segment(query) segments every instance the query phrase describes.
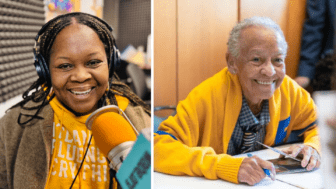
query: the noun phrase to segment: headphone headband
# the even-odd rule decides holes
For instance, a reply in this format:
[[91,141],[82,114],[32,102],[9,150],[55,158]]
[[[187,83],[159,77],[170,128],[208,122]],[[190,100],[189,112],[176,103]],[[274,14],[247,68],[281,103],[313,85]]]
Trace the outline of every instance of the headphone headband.
[[113,28],[107,23],[103,20],[98,17],[87,13],[79,12],[73,12],[65,14],[64,14],[56,17],[50,20],[45,24],[42,27],[35,38],[35,41],[37,41],[40,35],[42,35],[45,31],[47,27],[48,29],[48,26],[56,20],[70,15],[71,16],[82,15],[86,15],[94,18],[98,20],[106,26],[110,31],[111,33],[113,30]]

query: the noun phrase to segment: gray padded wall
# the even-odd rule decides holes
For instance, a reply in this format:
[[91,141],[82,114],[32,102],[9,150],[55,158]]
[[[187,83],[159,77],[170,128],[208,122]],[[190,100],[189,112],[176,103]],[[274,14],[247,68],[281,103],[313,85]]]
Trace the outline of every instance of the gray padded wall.
[[119,22],[118,27],[119,25],[118,37],[116,41],[118,46],[119,50],[123,50],[127,45],[131,44],[136,48],[141,45],[144,46],[145,52],[147,45],[147,40],[148,36],[151,32],[151,0],[120,0],[119,5]]
[[33,64],[34,63],[33,48],[35,40],[34,39],[38,31],[45,22],[44,5],[42,0],[0,0],[0,103],[23,93],[38,77]]

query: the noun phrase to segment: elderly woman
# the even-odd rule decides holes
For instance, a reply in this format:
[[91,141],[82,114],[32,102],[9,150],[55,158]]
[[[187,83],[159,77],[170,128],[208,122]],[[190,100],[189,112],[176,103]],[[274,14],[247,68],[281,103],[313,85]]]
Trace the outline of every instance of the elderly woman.
[[269,18],[254,17],[245,20],[235,26],[231,32],[228,44],[228,52],[226,56],[228,67],[208,79],[192,90],[186,99],[180,102],[177,108],[177,113],[174,117],[170,117],[160,125],[159,129],[154,138],[154,167],[155,171],[176,175],[204,176],[209,179],[221,179],[236,183],[245,183],[253,185],[259,182],[266,176],[262,168],[270,170],[273,180],[275,175],[274,165],[257,157],[233,157],[232,155],[263,149],[255,142],[258,141],[270,146],[275,146],[290,142],[303,141],[302,145],[294,145],[284,151],[293,156],[303,154],[302,166],[310,170],[319,166],[320,160],[317,131],[315,105],[309,94],[285,74],[285,60],[287,49],[287,44],[280,27]]

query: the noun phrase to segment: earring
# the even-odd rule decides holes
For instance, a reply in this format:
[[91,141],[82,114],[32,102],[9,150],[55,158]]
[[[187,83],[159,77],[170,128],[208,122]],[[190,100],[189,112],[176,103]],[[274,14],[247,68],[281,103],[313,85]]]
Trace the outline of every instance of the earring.
[[107,85],[106,91],[107,93],[110,89],[110,82],[108,82],[108,87]]

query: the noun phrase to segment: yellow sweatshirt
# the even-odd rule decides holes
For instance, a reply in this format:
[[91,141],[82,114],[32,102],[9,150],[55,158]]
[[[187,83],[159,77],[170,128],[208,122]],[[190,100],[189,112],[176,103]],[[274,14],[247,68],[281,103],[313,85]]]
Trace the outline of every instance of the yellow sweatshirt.
[[[85,123],[90,114],[78,117],[68,110],[58,101],[57,96],[50,101],[50,104],[54,112],[53,136],[51,165],[46,186],[45,188],[61,188],[68,189],[73,181],[84,156],[92,132],[86,128]],[[99,150],[93,137],[83,165],[75,182],[73,188],[80,188],[84,189],[91,188],[104,188],[108,189],[110,182],[109,167],[107,159]],[[116,96],[119,107],[124,111],[129,103],[128,99],[120,96]],[[113,188],[117,188],[116,182],[114,182]]]
[[[154,170],[168,174],[177,175],[203,176],[209,179],[221,179],[236,183],[238,183],[238,172],[244,157],[237,158],[226,154],[229,142],[238,118],[242,104],[242,93],[239,81],[237,76],[230,73],[226,67],[224,69],[202,83],[191,91],[186,99],[180,102],[177,107],[177,113],[174,117],[170,117],[160,125],[159,130],[154,137]],[[293,80],[286,76],[281,85],[274,93],[273,97],[269,99],[269,103],[270,121],[266,128],[265,144],[271,146],[279,145],[293,140],[303,138],[305,144],[313,147],[319,151],[319,142],[317,134],[316,117],[315,105],[308,92],[297,85]]]

